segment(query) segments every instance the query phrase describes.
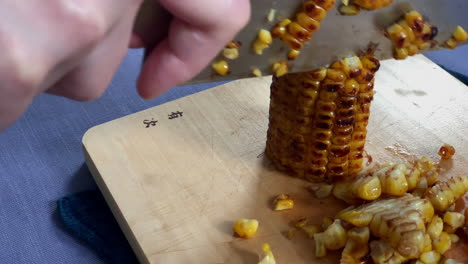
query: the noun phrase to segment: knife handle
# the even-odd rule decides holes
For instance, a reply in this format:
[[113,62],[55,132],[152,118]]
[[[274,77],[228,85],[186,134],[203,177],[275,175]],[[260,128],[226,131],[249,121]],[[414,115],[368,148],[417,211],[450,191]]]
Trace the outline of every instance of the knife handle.
[[145,51],[143,61],[145,61],[147,57],[158,43],[166,37],[168,32],[169,25],[173,16],[166,10],[155,0],[145,0],[140,7],[134,25],[133,31],[139,35],[144,43],[145,47]]

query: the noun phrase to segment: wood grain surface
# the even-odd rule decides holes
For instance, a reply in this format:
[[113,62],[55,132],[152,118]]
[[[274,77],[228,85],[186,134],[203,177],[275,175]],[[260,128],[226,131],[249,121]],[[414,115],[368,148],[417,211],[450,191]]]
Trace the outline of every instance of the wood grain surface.
[[[331,216],[346,205],[333,199],[318,200],[305,190],[307,182],[289,177],[275,170],[263,154],[268,120],[270,76],[236,81],[103,124],[90,129],[82,139],[88,166],[123,230],[142,263],[256,263],[263,242],[269,242],[279,264],[312,263],[338,263],[337,253],[325,259],[315,259],[313,241],[300,234],[291,241],[285,237],[289,222],[300,217],[311,217],[313,222],[320,223],[323,216]],[[455,145],[457,152],[453,159],[442,163],[447,176],[463,173],[468,157],[468,92],[467,87],[423,56],[419,55],[403,61],[384,61],[376,79],[376,94],[371,111],[368,139],[366,147],[374,162],[393,162],[424,155],[438,162],[437,150],[444,143]],[[255,238],[247,240],[232,237],[232,221],[241,218],[257,218],[261,224]],[[297,206],[291,211],[275,212],[271,210],[271,199],[279,193],[289,193],[296,200]],[[177,118],[169,119],[170,113],[181,111]],[[146,121],[157,121],[154,126]]]

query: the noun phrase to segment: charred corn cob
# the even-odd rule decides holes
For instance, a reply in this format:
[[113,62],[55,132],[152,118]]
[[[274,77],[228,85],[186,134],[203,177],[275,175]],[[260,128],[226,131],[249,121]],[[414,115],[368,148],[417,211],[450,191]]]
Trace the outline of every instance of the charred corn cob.
[[373,87],[375,74],[379,68],[379,62],[375,57],[365,56],[361,58],[354,57],[333,63],[328,69],[323,68],[311,72],[287,74],[280,78],[274,77],[271,85],[269,123],[267,138],[266,154],[278,168],[300,177],[304,177],[310,181],[322,182],[327,179],[342,178],[356,175],[362,168],[364,148],[370,111],[370,106],[374,94]]
[[410,195],[406,195],[398,198],[380,200],[357,207],[350,207],[338,213],[337,218],[359,227],[369,226],[372,234],[373,235],[389,242],[390,246],[394,247],[399,254],[408,258],[417,258],[423,250],[425,231],[425,224],[431,220],[434,214],[434,209],[429,201]]
[[335,4],[335,0],[310,0],[303,3],[302,10],[296,14],[296,16],[292,21],[288,19],[279,22],[272,30],[272,37],[280,39],[289,46],[292,50],[300,50],[305,43],[311,39],[313,34],[320,28],[320,23],[325,17],[328,11],[332,9]]
[[392,42],[394,46],[395,59],[404,59],[409,56],[415,55],[420,50],[426,49],[431,44],[429,44],[434,38],[437,35],[438,31],[436,27],[425,22],[421,14],[416,11],[411,11],[406,13],[403,19],[392,25],[386,29],[386,35]]
[[393,1],[394,0],[354,0],[353,2],[359,6],[366,9],[373,10],[386,7],[390,5]]
[[264,243],[262,246],[262,249],[263,253],[262,253],[260,262],[257,264],[276,264],[276,261],[271,249],[270,245],[268,243]]
[[437,183],[432,187],[426,190],[425,197],[433,204],[434,208],[438,211],[444,211],[452,204],[458,199],[464,195],[468,190],[468,177],[461,176],[453,177],[446,181]]
[[236,235],[242,238],[251,238],[256,234],[259,224],[258,220],[252,219],[247,219],[241,218],[236,221],[233,226],[233,230]]
[[353,228],[347,232],[347,241],[341,257],[340,264],[355,264],[362,263],[362,258],[366,256],[369,252],[369,248],[368,241],[369,243],[370,232],[368,227],[361,227],[357,228]]

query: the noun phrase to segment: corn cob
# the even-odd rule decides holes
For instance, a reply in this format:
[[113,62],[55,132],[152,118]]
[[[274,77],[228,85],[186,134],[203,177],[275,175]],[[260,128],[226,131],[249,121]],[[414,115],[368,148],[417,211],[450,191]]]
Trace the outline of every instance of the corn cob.
[[354,0],[353,3],[361,7],[366,9],[373,10],[386,7],[390,5],[393,1],[394,0]]
[[434,209],[429,201],[408,194],[398,198],[380,200],[357,207],[350,207],[338,213],[337,218],[359,227],[369,226],[372,234],[373,235],[389,242],[391,246],[397,250],[399,254],[407,258],[417,258],[423,250],[425,233],[425,224],[431,220],[434,214]]
[[375,57],[365,56],[360,59],[356,57],[348,58],[334,63],[327,69],[323,68],[311,72],[287,74],[279,78],[275,76],[271,85],[269,123],[267,138],[266,154],[279,169],[287,171],[291,174],[305,178],[310,181],[322,182],[328,179],[343,178],[356,175],[362,168],[364,148],[370,111],[370,104],[373,99],[374,76],[379,67],[379,62]]
[[272,30],[272,34],[274,38],[279,38],[293,50],[300,50],[305,43],[311,39],[313,34],[320,28],[320,23],[325,17],[328,11],[329,11],[335,6],[335,0],[310,0],[303,3],[302,10],[296,14],[296,18],[292,21],[288,19],[279,22]]
[[437,35],[438,31],[436,27],[425,22],[421,14],[416,11],[410,11],[400,20],[386,29],[386,35],[392,42],[394,46],[394,57],[397,59],[404,59],[409,56],[413,56],[421,50],[428,48],[430,44],[429,44],[434,38]]
[[468,177],[458,176],[453,177],[446,181],[437,183],[432,187],[426,190],[425,197],[433,204],[434,208],[438,211],[444,211],[458,199],[464,195],[468,190]]

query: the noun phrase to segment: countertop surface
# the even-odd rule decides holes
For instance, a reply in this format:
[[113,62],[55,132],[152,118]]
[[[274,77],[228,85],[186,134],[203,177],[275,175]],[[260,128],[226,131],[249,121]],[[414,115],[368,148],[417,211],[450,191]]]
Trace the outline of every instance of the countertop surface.
[[[154,100],[146,101],[138,97],[134,84],[139,68],[142,52],[135,50],[129,52],[109,88],[101,98],[91,102],[81,103],[58,97],[45,95],[36,98],[24,116],[14,125],[0,134],[0,246],[0,263],[102,263],[94,253],[66,233],[60,225],[56,211],[56,203],[57,199],[75,192],[97,188],[84,163],[81,141],[83,134],[90,128],[96,125],[219,85],[221,83],[214,83],[176,87]],[[468,45],[453,51],[440,51],[426,55],[446,68],[468,76]]]

